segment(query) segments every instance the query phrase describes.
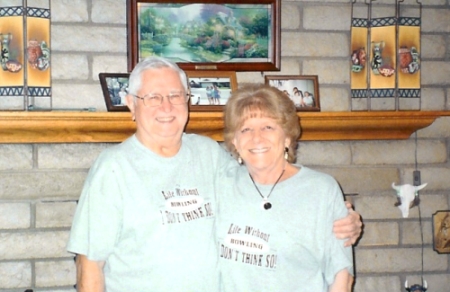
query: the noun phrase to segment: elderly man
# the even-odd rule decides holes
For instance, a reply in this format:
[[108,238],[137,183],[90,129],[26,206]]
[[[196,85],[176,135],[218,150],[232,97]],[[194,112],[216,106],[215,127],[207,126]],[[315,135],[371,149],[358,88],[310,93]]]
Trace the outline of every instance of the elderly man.
[[[88,174],[74,219],[67,251],[77,254],[77,291],[109,291],[218,291],[216,268],[217,254],[214,237],[214,222],[216,214],[215,187],[213,183],[221,167],[230,162],[230,156],[213,140],[197,135],[183,133],[188,117],[188,92],[186,75],[177,65],[161,58],[153,57],[141,61],[131,73],[127,103],[137,127],[136,133],[124,142],[104,151],[95,162]],[[350,215],[338,222],[335,232],[339,237],[352,237],[349,241],[354,242],[360,233],[359,215],[352,211]]]

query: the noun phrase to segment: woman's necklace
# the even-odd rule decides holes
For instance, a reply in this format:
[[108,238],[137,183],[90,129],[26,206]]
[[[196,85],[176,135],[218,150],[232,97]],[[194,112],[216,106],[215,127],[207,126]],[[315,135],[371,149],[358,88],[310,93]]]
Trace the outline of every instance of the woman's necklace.
[[283,169],[283,170],[273,186],[272,187],[267,197],[264,197],[258,188],[253,179],[250,173],[249,174],[250,177],[253,183],[253,184],[260,195],[263,199],[262,204],[261,202],[261,207],[266,210],[270,209],[272,206],[268,199],[270,196],[275,187],[281,178],[285,171],[285,169]]

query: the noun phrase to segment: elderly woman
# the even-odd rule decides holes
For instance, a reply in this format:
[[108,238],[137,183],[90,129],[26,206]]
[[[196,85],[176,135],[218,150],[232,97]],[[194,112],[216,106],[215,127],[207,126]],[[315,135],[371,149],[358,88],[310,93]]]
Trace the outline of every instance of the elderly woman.
[[300,131],[295,105],[283,92],[268,86],[255,86],[241,88],[233,93],[225,107],[225,130],[224,134],[226,147],[234,154],[241,165],[229,166],[218,188],[219,212],[217,233],[219,242],[222,291],[349,291],[353,272],[352,247],[344,247],[344,241],[335,238],[332,231],[333,221],[346,216],[347,212],[339,186],[332,177],[301,165],[295,165],[295,150]]

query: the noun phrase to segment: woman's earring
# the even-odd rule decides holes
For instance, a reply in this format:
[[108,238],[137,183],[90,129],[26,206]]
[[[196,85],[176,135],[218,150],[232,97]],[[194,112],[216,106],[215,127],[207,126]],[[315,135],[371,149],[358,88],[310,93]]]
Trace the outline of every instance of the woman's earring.
[[132,121],[135,122],[136,120],[135,116],[133,114],[132,119]]
[[239,156],[238,155],[238,159],[237,159],[239,164],[243,165],[241,164],[243,164],[243,161],[241,157]]
[[285,151],[284,156],[285,160],[288,160],[289,156],[288,154],[289,150],[289,148],[287,147],[285,147]]

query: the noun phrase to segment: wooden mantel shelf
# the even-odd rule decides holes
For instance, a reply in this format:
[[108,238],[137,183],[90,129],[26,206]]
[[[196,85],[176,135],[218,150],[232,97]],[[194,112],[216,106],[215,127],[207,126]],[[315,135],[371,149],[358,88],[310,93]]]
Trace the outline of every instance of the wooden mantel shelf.
[[[135,124],[131,121],[129,112],[62,112],[58,111],[44,112],[14,112],[2,111],[0,115],[0,143],[72,143],[95,142],[121,142],[135,132]],[[416,131],[432,124],[439,116],[450,116],[450,111],[396,111],[388,112],[303,112],[299,113],[302,130],[301,140],[368,140],[407,139]],[[223,141],[222,130],[223,132],[222,112],[194,112],[190,114],[190,119],[186,131],[206,135],[218,141]]]

